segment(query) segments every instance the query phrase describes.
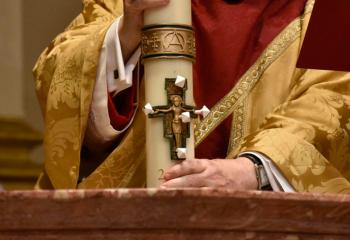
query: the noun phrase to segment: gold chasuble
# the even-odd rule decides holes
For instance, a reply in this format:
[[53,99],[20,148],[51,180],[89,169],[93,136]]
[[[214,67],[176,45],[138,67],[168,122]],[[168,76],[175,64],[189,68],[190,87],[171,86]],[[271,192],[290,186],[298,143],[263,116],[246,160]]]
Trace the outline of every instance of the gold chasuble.
[[60,189],[69,188],[101,188],[124,187],[142,187],[145,183],[145,156],[144,147],[145,139],[143,114],[137,113],[133,125],[123,138],[119,145],[91,175],[78,185],[83,142],[96,78],[100,52],[106,32],[116,17],[122,14],[122,1],[106,0],[85,0],[83,12],[71,24],[64,33],[58,36],[39,58],[34,70],[37,93],[45,121],[45,132],[44,143],[45,163],[44,170],[37,183],[37,188],[45,189],[50,188]]
[[[197,126],[195,133],[197,146],[204,141],[209,134],[227,118],[233,115],[227,159],[233,159],[243,151],[256,151],[271,159],[295,189],[300,192],[327,192],[350,193],[350,73],[295,68],[310,17],[314,1],[308,1],[305,8],[305,14],[294,20],[271,42],[258,59],[240,79],[233,89],[212,108],[210,114]],[[84,156],[82,152],[85,131],[95,82],[100,50],[107,30],[117,16],[122,13],[122,0],[84,0],[84,12],[60,35],[51,44],[41,56],[35,68],[36,88],[45,121],[45,168],[37,183],[38,189],[143,187],[145,183],[145,148],[144,117],[143,113],[138,112],[133,124],[115,149],[106,156],[101,156],[102,160],[95,170],[79,183],[80,165]],[[140,100],[140,109],[145,104]]]

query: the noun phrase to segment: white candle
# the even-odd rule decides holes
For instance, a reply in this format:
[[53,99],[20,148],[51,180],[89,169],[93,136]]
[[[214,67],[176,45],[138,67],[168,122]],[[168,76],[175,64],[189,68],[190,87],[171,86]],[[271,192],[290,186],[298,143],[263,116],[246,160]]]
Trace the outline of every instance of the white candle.
[[[194,105],[192,75],[192,62],[183,58],[171,59],[161,59],[152,59],[144,61],[145,79],[146,102],[150,103],[154,106],[159,105],[167,105],[167,94],[165,90],[165,78],[175,78],[179,75],[187,78],[186,105]],[[146,128],[146,144],[147,166],[147,187],[159,187],[162,182],[162,173],[178,162],[171,161],[169,139],[164,138],[164,127],[162,118],[147,119]],[[145,14],[145,26],[154,25],[185,25],[192,26],[191,7],[191,0],[171,0],[168,6],[154,10],[147,11]],[[194,158],[194,142],[193,127],[191,124],[191,136],[187,141],[186,147],[187,149],[187,158],[190,159]]]
[[191,0],[171,0],[167,6],[153,10],[147,11],[145,13],[144,24],[145,26],[149,25],[170,24],[174,24],[187,25],[192,26],[191,4]]

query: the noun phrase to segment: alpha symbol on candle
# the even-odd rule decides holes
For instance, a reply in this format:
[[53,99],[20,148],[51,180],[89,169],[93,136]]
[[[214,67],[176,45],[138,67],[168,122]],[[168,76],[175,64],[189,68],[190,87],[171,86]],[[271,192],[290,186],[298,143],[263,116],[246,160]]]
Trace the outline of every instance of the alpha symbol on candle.
[[195,59],[195,38],[193,30],[191,26],[178,26],[174,25],[168,26],[158,25],[152,26],[145,26],[143,30],[142,39],[142,57],[144,61],[148,59],[166,58],[170,59],[175,58],[182,58],[187,59],[191,61]]
[[179,47],[182,52],[185,48],[186,41],[183,35],[180,33],[176,31],[168,33],[164,37],[164,48],[167,49],[168,49],[173,46],[174,47]]

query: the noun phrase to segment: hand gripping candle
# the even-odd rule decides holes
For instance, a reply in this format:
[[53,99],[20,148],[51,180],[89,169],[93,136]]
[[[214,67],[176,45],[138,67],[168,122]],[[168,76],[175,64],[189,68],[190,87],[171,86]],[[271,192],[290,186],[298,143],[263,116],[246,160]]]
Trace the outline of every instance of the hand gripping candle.
[[165,7],[146,11],[145,15],[142,39],[142,57],[144,68],[146,105],[144,110],[147,115],[146,130],[147,179],[147,187],[158,187],[162,184],[164,171],[174,165],[186,159],[194,159],[194,142],[193,127],[191,119],[195,116],[193,93],[192,66],[195,59],[195,40],[192,26],[191,7],[191,0],[171,0],[169,4]]

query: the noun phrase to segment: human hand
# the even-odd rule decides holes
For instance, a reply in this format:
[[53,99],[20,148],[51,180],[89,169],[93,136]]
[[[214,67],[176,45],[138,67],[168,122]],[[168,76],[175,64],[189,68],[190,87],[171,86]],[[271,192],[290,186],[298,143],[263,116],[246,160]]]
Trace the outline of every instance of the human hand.
[[130,58],[131,55],[136,48],[139,44],[141,40],[141,32],[143,25],[143,14],[145,10],[164,6],[168,4],[170,0],[124,0],[124,14],[121,20],[119,27],[119,36],[123,53],[124,61]]
[[258,187],[254,163],[247,158],[241,157],[234,160],[217,159],[213,160],[200,159],[188,160],[185,161],[180,164],[174,166],[165,172],[164,178],[165,180],[161,187],[168,188],[196,188],[200,187],[219,188],[228,188],[236,190],[256,190]]

